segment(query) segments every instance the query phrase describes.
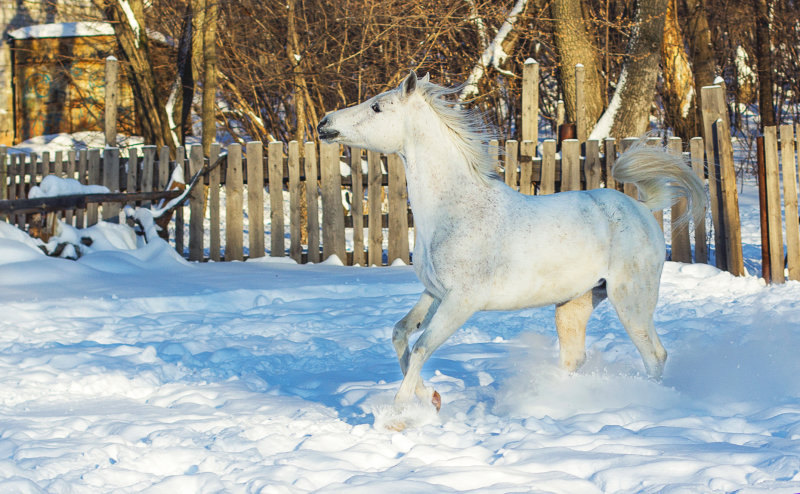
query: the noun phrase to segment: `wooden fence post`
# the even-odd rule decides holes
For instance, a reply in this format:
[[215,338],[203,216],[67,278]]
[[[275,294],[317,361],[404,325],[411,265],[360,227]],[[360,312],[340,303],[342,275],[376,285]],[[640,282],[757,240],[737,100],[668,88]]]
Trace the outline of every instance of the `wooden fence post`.
[[339,159],[340,153],[340,145],[335,143],[320,143],[320,162],[323,217],[322,235],[323,258],[327,260],[331,255],[336,255],[343,264],[347,262],[344,231],[344,219],[341,192],[341,175]]
[[547,139],[543,141],[542,154],[541,176],[540,185],[540,195],[552,194],[555,193],[555,181],[556,161],[555,157],[556,153],[556,141],[553,139]]
[[518,156],[519,158],[519,148],[518,141],[514,140],[506,140],[505,145],[504,166],[505,182],[508,186],[517,191],[518,173],[517,169],[519,165]]
[[158,190],[164,190],[168,185],[170,178],[170,151],[168,146],[164,146],[160,149],[157,173],[154,173],[154,187]]
[[[193,188],[189,198],[190,213],[189,238],[189,261],[202,261],[204,257],[203,245],[204,235],[204,212],[205,210],[203,185]],[[203,150],[202,145],[195,144],[191,147],[189,161],[189,175],[193,176],[202,169],[204,162]]]
[[351,209],[351,215],[353,222],[353,265],[365,266],[366,258],[364,247],[364,196],[363,179],[362,156],[362,150],[358,148],[350,148],[350,155],[351,183],[352,190]]
[[117,129],[117,119],[119,99],[119,91],[118,78],[119,68],[117,59],[113,56],[107,56],[105,64],[104,116],[105,146],[110,147],[116,147]]
[[228,153],[225,184],[226,198],[225,252],[224,257],[225,261],[243,261],[243,184],[242,151],[241,144],[233,143],[228,146]]
[[[218,263],[221,259],[221,234],[220,201],[220,189],[221,167],[218,166],[209,172],[209,192],[208,196],[209,208],[210,229],[209,248],[209,259]],[[216,142],[211,144],[209,151],[209,164],[217,163],[216,162],[220,154],[220,145]],[[151,180],[152,178],[152,169],[151,171]],[[147,150],[144,154],[147,155]]]
[[[687,222],[684,226],[676,227],[676,219],[684,215],[687,211],[688,203],[686,198],[681,198],[671,207],[671,260],[676,262],[691,263],[692,259],[691,252],[691,246],[689,234],[689,223]],[[682,141],[680,137],[669,137],[668,148],[671,153],[682,157]]]
[[616,159],[616,142],[614,138],[607,138],[604,143],[605,149],[605,176],[606,188],[618,190],[618,185],[612,174],[613,169]]
[[780,125],[781,154],[783,182],[784,204],[784,210],[786,229],[787,264],[789,280],[800,280],[800,229],[798,225],[797,176],[797,167],[795,159],[794,132],[792,124]]
[[[175,248],[179,255],[184,256],[184,206],[176,208],[174,217],[175,225]],[[173,169],[171,170],[170,179],[179,167],[182,171],[184,183],[189,175],[185,158],[185,149],[182,145],[176,148],[176,158]]]
[[410,264],[410,258],[408,216],[408,198],[406,178],[402,159],[396,154],[387,156],[389,217],[388,246],[388,264],[391,265],[397,258],[406,264]]
[[[249,258],[259,258],[265,256],[264,196],[264,166],[263,143],[259,141],[250,141],[245,144],[246,162],[248,227],[249,237]],[[277,187],[280,209],[280,249],[281,254],[283,250],[282,197],[280,192],[283,184],[279,181]],[[274,202],[272,190],[274,185],[271,181],[270,186],[270,204],[272,210]],[[271,237],[276,237],[276,224],[272,222],[271,231]],[[282,175],[282,159],[281,161],[281,177]],[[271,255],[278,255],[272,251]],[[271,217],[275,212],[271,211]],[[282,147],[282,143],[278,143]]]
[[714,123],[712,130],[715,140],[715,161],[719,162],[723,200],[723,217],[725,233],[725,247],[727,263],[727,270],[736,276],[741,276],[745,275],[741,237],[741,228],[733,156],[733,151],[730,136],[730,132],[725,119],[721,118]]
[[[112,193],[120,191],[120,174],[119,149],[114,147],[106,147],[103,152],[103,183]],[[103,203],[102,208],[103,212],[102,219],[106,221],[118,222],[118,217],[120,209],[118,204],[112,203]]]
[[585,77],[585,69],[583,64],[576,64],[575,68],[576,96],[575,106],[576,110],[576,136],[580,145],[584,144],[588,135],[588,124],[586,114],[585,89],[584,85]]
[[536,146],[534,141],[529,140],[521,141],[519,152],[520,156],[525,158],[520,160],[519,164],[520,170],[519,179],[520,187],[519,191],[523,194],[529,195],[533,194],[533,160],[536,154]]
[[562,143],[561,151],[562,155],[561,187],[560,191],[574,191],[581,190],[580,175],[580,142],[576,139],[565,139]]
[[8,178],[7,155],[7,147],[0,145],[0,200],[4,200],[8,199]]
[[382,182],[381,158],[380,153],[372,151],[367,151],[368,171],[368,189],[367,193],[368,207],[368,265],[373,265],[382,266],[382,261],[382,198],[383,193]]
[[[271,224],[270,231],[270,257],[285,257],[285,222],[283,206],[283,180],[284,174],[283,151],[283,143],[279,141],[273,141],[268,144],[268,166],[270,213],[270,220]],[[263,185],[260,187],[262,194],[262,200],[257,203],[261,209],[262,225],[263,223]],[[262,256],[264,243],[262,233],[261,240]],[[263,164],[262,168],[262,183],[263,184]]]
[[[639,141],[639,139],[634,137],[628,137],[621,140],[619,147],[619,153],[622,154],[633,145]],[[628,183],[623,183],[623,190],[625,194],[633,198],[638,200],[639,197],[638,190],[634,184]]]
[[300,202],[301,198],[300,163],[300,146],[298,141],[293,140],[288,143],[288,186],[290,206],[290,243],[289,256],[299,264],[302,259],[301,228],[301,207]]
[[[704,155],[704,146],[702,137],[693,137],[690,142],[690,148],[691,162],[694,173],[699,177],[702,182],[705,182],[705,169],[703,157]],[[705,216],[700,223],[695,223],[695,241],[694,260],[698,263],[708,263],[708,250],[706,234]]]
[[305,142],[304,163],[304,169],[306,180],[306,196],[308,216],[308,262],[316,263],[320,261],[320,230],[318,197],[319,199],[318,174],[316,143],[311,141]]
[[781,283],[785,282],[784,265],[784,249],[781,219],[781,213],[778,156],[777,128],[773,126],[764,127],[765,164],[767,209],[767,229],[769,237],[770,265],[770,277],[772,282]]
[[722,217],[722,198],[720,176],[718,165],[714,160],[714,143],[712,127],[715,121],[727,113],[724,103],[724,92],[720,86],[706,86],[701,89],[702,99],[701,97],[705,148],[712,219],[714,234],[716,266],[721,269],[726,269],[727,263],[726,251],[724,247],[725,241],[724,221]]
[[584,171],[586,186],[586,190],[599,189],[602,177],[602,168],[600,160],[600,152],[599,148],[600,144],[599,140],[592,139],[586,141],[585,150]]
[[[99,185],[102,184],[102,173],[100,161],[100,149],[90,149],[88,152],[87,167],[88,165],[87,175],[89,184]],[[98,221],[98,204],[94,203],[87,204],[86,222],[87,222],[86,226],[94,226]]]
[[[539,81],[540,75],[538,62],[532,58],[528,58],[524,63],[523,70],[522,105],[521,125],[522,129],[521,136],[523,141],[529,140],[538,143],[538,125]],[[534,148],[534,157],[536,152]]]

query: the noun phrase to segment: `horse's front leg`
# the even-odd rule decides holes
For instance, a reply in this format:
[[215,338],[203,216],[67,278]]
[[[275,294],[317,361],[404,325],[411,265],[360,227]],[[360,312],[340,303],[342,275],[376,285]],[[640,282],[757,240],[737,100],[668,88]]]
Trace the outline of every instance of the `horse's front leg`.
[[409,312],[399,321],[395,325],[392,336],[392,342],[397,354],[403,376],[405,376],[407,370],[410,351],[408,347],[408,341],[410,336],[418,331],[422,330],[424,325],[426,324],[435,310],[439,302],[426,290]]
[[395,399],[395,405],[402,405],[409,402],[415,394],[424,402],[432,401],[434,392],[424,387],[420,374],[424,363],[430,358],[431,354],[459,328],[463,325],[474,312],[464,302],[463,297],[446,295],[437,306],[432,307],[430,319],[407,359],[405,375]]

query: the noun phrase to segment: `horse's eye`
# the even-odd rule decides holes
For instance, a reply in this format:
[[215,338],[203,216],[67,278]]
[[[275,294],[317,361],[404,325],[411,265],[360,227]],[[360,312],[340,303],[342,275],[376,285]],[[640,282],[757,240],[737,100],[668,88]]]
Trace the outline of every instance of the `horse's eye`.
[[376,113],[382,112],[381,111],[381,110],[378,102],[376,102],[371,105],[371,109]]

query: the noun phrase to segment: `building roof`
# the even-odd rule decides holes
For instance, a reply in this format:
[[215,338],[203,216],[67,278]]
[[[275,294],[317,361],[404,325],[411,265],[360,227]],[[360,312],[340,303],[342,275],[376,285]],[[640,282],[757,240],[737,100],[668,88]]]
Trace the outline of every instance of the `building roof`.
[[105,36],[114,36],[114,31],[113,27],[110,23],[98,22],[66,22],[64,23],[42,24],[28,26],[16,29],[8,33],[9,37],[15,39],[51,38],[70,37]]

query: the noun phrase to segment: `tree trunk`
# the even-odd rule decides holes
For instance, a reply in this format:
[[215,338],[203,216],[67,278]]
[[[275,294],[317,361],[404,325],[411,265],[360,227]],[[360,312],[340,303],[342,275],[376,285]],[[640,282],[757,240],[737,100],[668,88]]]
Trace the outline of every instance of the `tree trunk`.
[[[688,13],[688,18],[686,34],[693,71],[694,85],[696,89],[695,100],[695,122],[702,122],[702,107],[701,88],[713,84],[716,77],[716,63],[706,10],[705,0],[686,0],[686,6]],[[700,133],[704,138],[708,138],[704,133],[704,125],[698,125]]]
[[585,82],[586,114],[589,130],[595,125],[603,110],[603,102],[602,93],[607,89],[603,87],[602,80],[600,62],[597,55],[598,51],[587,31],[582,11],[581,0],[553,0],[551,4],[551,13],[555,21],[555,38],[560,64],[560,75],[559,82],[562,86],[568,122],[577,122],[576,99],[575,68],[576,64],[583,64],[585,68]]
[[148,41],[144,24],[143,0],[129,0],[128,14],[121,4],[121,0],[117,0],[107,3],[102,0],[94,0],[97,7],[104,10],[106,16],[113,24],[117,41],[126,60],[129,64],[129,78],[139,110],[139,120],[142,126],[145,142],[152,143],[159,147],[167,145],[173,154],[176,146],[171,133],[165,109],[165,101],[157,86],[148,47]]
[[[306,114],[306,105],[308,97],[307,85],[301,67],[302,57],[299,51],[299,42],[296,24],[296,0],[288,0],[287,18],[287,41],[286,45],[287,57],[292,67],[294,83],[294,93],[293,97],[295,105],[296,121],[295,139],[298,141],[299,153],[304,154],[304,142],[306,138],[307,121]],[[299,201],[301,205],[300,218],[301,244],[308,244],[307,234],[308,216],[306,194],[305,187],[300,187],[301,196]]]
[[694,87],[692,70],[684,47],[683,36],[678,23],[676,0],[668,0],[664,32],[664,40],[662,48],[662,64],[664,75],[664,85],[663,96],[667,125],[673,129],[675,135],[686,141],[697,134],[694,106],[696,91]]
[[208,157],[210,153],[210,147],[216,136],[216,114],[217,66],[216,37],[218,14],[218,0],[207,0],[204,18],[204,26],[202,38],[203,54],[203,85],[202,108],[202,144],[204,156]]
[[774,105],[773,80],[772,70],[773,72],[771,49],[771,21],[769,17],[769,8],[767,0],[753,0],[755,13],[754,17],[756,30],[756,49],[759,96],[759,107],[761,119],[761,131],[766,126],[772,126],[776,125]]
[[602,131],[609,128],[608,135],[617,139],[641,135],[647,131],[661,56],[667,0],[639,0],[636,10],[633,34],[627,47],[623,68],[613,97],[608,108],[599,121],[593,138],[605,137]]

